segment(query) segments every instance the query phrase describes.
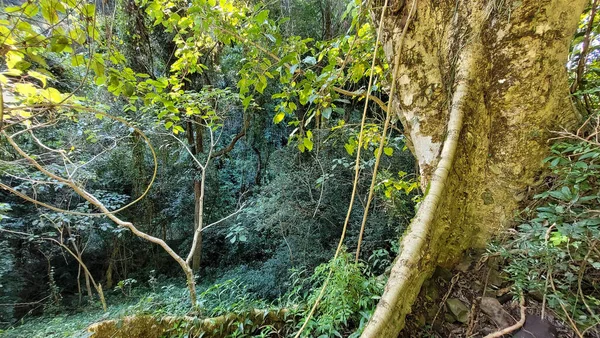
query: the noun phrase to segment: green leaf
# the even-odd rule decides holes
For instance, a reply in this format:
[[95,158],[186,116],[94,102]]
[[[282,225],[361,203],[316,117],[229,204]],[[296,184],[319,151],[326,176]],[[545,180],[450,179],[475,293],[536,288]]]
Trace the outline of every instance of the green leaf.
[[391,147],[384,147],[384,151],[385,155],[390,156],[392,156],[394,151],[395,150]]
[[249,106],[252,100],[252,97],[250,96],[243,98],[242,104],[245,110],[246,109],[249,107]]
[[344,146],[344,147],[349,155],[353,155],[353,154],[356,149],[356,143],[346,143]]
[[57,52],[57,53],[61,52],[69,45],[69,41],[67,37],[61,35],[51,40],[50,49],[53,52]]
[[185,131],[182,126],[176,125],[173,129],[174,134],[178,134],[179,132],[183,132]]
[[255,85],[256,90],[260,93],[262,94],[267,85],[267,80],[265,76],[261,74],[259,74],[258,77],[258,81]]
[[273,122],[276,124],[280,123],[285,117],[285,113],[281,112],[277,113],[273,119]]
[[313,147],[313,142],[310,137],[305,137],[303,140],[303,144],[308,151],[312,151]]
[[45,88],[47,84],[47,76],[41,73],[34,71],[30,71],[32,70],[28,71],[28,75],[42,82],[43,89],[44,88]]
[[5,13],[13,13],[21,11],[21,7],[17,6],[9,6],[4,8]]
[[34,17],[39,11],[39,7],[35,4],[28,2],[23,5],[25,6],[23,12],[23,13],[30,18]]
[[15,90],[21,95],[27,97],[32,96],[37,94],[37,89],[33,84],[29,83],[19,83],[15,84]]
[[54,25],[58,23],[59,19],[57,12],[54,5],[55,5],[54,1],[41,1],[42,15],[45,20],[51,25]]
[[260,24],[264,23],[267,18],[268,18],[269,12],[268,10],[264,10],[260,12],[255,16],[255,21]]
[[42,95],[52,103],[60,103],[62,100],[62,96],[60,92],[57,89],[53,88],[49,88],[43,91],[42,90]]
[[104,76],[97,76],[95,79],[95,84],[98,86],[104,85],[106,81],[106,77]]
[[17,68],[17,64],[23,61],[24,57],[23,53],[16,51],[8,51],[6,54],[6,64],[9,69]]
[[79,66],[83,66],[86,64],[85,59],[83,55],[73,55],[71,61],[71,65],[75,67]]

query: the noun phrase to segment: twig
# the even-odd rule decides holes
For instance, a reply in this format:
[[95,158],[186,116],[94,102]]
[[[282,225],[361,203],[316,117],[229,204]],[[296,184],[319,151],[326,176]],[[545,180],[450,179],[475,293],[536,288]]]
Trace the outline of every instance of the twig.
[[[583,336],[579,331],[575,323],[569,314],[563,303],[561,299],[558,299],[558,302],[572,328],[578,336],[578,337],[583,338]],[[554,293],[556,294],[557,292],[553,281],[552,274],[549,274],[548,277],[549,278],[551,287]]]
[[474,328],[475,322],[477,319],[477,313],[476,308],[478,300],[472,303],[471,310],[469,317],[468,326],[466,332],[465,337],[470,337],[472,333]]
[[441,303],[442,304],[438,309],[431,323],[432,327],[433,326],[441,310],[447,299],[450,295],[454,286],[458,281],[459,280],[460,272],[459,272],[451,279],[451,284],[448,290],[444,296],[443,297]]

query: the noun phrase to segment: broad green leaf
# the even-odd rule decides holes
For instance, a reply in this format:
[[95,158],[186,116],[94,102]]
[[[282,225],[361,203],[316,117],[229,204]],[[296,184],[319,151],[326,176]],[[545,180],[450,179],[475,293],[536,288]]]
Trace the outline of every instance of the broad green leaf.
[[47,80],[48,76],[45,75],[36,71],[30,71],[32,70],[28,71],[28,75],[41,81],[43,86],[43,88],[45,88],[47,84]]
[[27,97],[29,97],[37,94],[37,89],[33,84],[29,83],[19,83],[15,84],[15,90],[21,95]]
[[260,24],[264,23],[265,21],[268,17],[269,12],[268,10],[264,10],[260,12],[255,16],[255,21]]
[[53,88],[49,88],[47,89],[42,91],[42,96],[48,100],[52,103],[60,103],[62,100],[62,96],[60,92],[57,89]]
[[23,61],[24,57],[23,53],[22,53],[18,51],[10,51],[6,53],[6,64],[9,69],[13,69],[16,68],[18,63]]
[[273,120],[274,123],[277,124],[281,122],[285,117],[285,113],[281,112],[280,112],[276,114]]
[[303,139],[303,143],[307,150],[312,151],[313,147],[313,142],[310,138],[306,137]]

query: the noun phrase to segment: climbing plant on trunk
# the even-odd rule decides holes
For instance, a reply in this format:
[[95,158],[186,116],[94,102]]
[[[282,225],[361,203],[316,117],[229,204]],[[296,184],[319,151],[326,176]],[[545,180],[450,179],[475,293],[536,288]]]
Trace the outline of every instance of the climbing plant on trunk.
[[[416,12],[403,43],[399,72],[394,76],[399,94],[392,98],[394,112],[404,126],[409,146],[419,164],[422,185],[426,195],[401,244],[401,251],[394,264],[384,293],[362,337],[395,337],[404,325],[404,319],[424,282],[437,266],[452,266],[466,249],[484,246],[491,235],[510,224],[514,212],[523,200],[528,199],[528,187],[536,185],[543,170],[542,161],[547,152],[547,141],[550,130],[573,127],[578,118],[570,103],[566,66],[570,42],[586,0],[520,1],[485,1],[481,0],[434,2],[423,0],[414,0]],[[408,1],[396,8],[384,23],[386,54],[392,60],[399,45],[399,35],[414,2]]]

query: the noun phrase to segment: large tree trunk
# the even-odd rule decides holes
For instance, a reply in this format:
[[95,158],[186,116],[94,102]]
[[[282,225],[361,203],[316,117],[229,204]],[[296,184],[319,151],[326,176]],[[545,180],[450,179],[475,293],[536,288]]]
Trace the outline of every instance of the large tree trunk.
[[363,333],[363,337],[396,337],[423,283],[437,266],[452,266],[466,249],[484,246],[490,236],[510,223],[521,202],[528,197],[527,188],[538,183],[542,170],[542,160],[547,154],[550,131],[572,126],[578,120],[569,98],[569,88],[565,69],[570,41],[587,0],[524,0],[520,1],[466,0],[441,1],[415,0],[416,10],[411,20],[407,19],[414,0],[407,0],[384,21],[386,55],[392,60],[401,43],[400,33],[407,21],[409,25],[402,47],[394,108],[405,129],[409,145],[419,163],[422,187],[427,195],[401,244],[402,251],[395,262],[384,293],[371,320]]

